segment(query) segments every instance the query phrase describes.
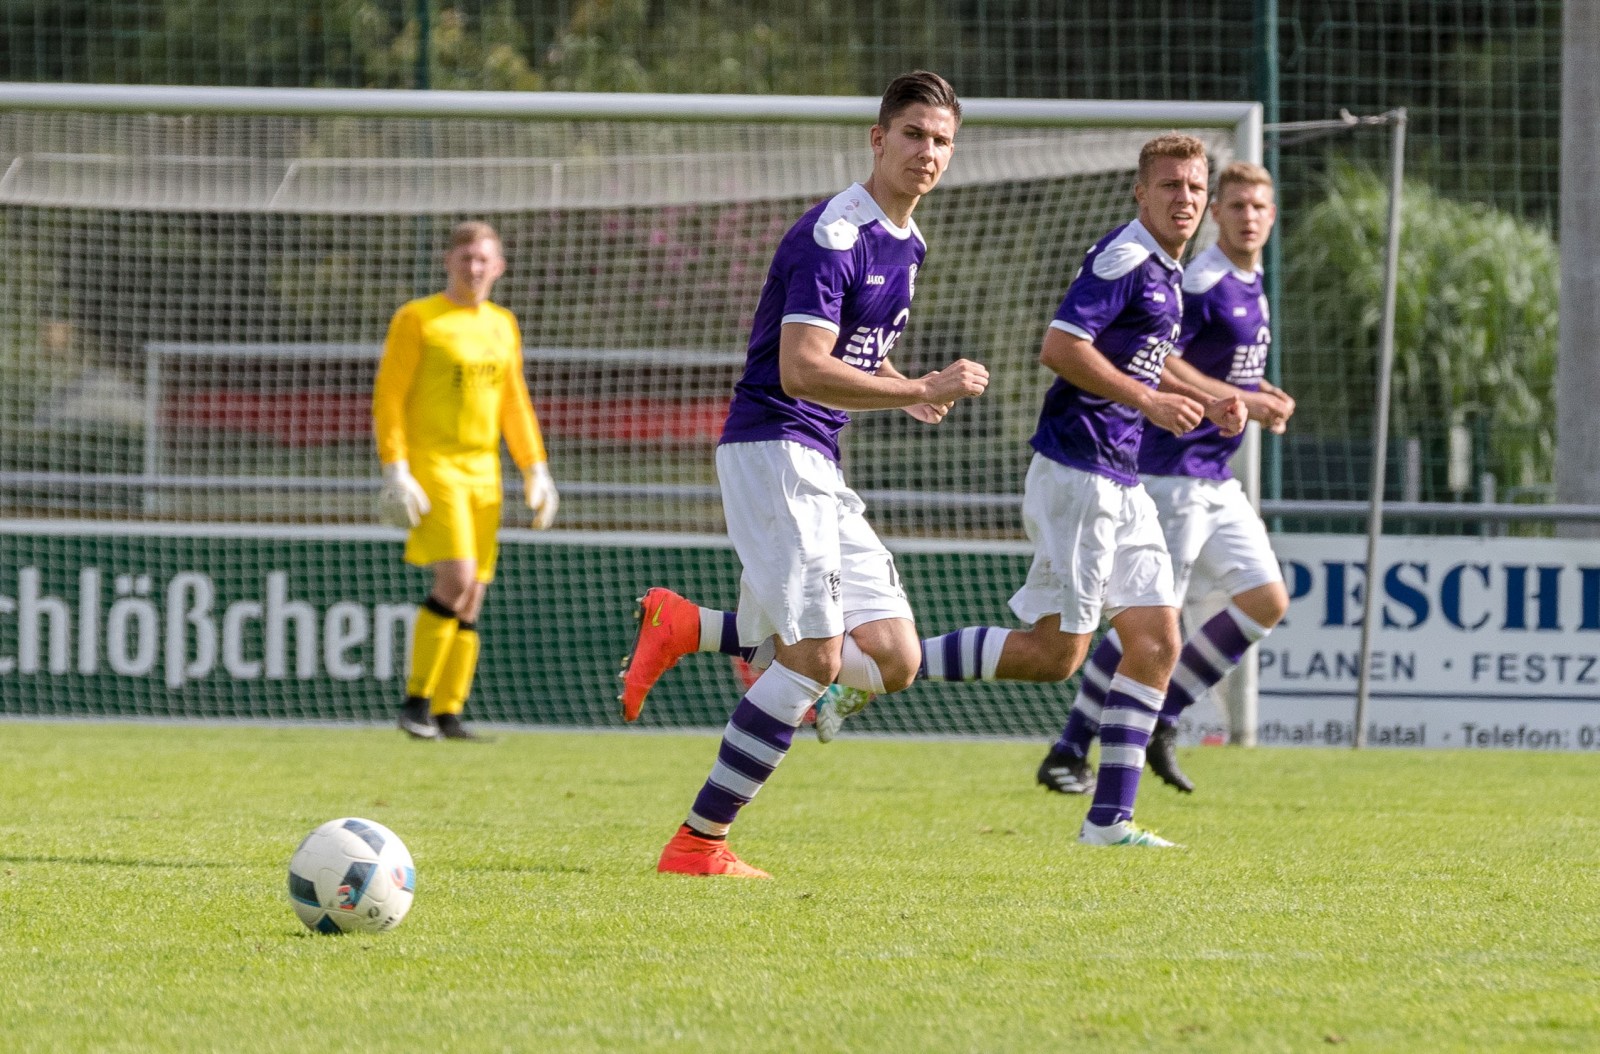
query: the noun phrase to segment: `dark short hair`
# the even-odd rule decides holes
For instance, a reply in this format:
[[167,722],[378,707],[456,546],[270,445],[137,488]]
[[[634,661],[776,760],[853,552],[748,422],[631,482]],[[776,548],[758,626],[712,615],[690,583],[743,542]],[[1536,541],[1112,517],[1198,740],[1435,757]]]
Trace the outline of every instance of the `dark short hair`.
[[951,110],[959,127],[961,116],[961,105],[952,86],[938,74],[923,70],[919,70],[896,77],[888,86],[882,98],[877,123],[881,127],[887,129],[898,115],[912,105],[922,104]]

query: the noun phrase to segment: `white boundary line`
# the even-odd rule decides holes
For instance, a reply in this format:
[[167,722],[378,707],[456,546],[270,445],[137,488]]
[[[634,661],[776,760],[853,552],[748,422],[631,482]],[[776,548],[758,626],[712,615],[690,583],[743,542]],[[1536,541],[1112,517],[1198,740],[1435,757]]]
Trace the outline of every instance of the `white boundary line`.
[[[400,542],[406,533],[396,528],[358,525],[307,526],[215,523],[174,524],[89,520],[46,520],[0,519],[0,536],[49,537],[150,537],[276,540]],[[610,548],[695,549],[732,549],[730,540],[724,535],[675,533],[556,531],[510,528],[500,531],[501,540],[510,544]],[[893,551],[906,553],[1031,555],[1033,549],[1027,542],[1004,540],[967,540],[928,538],[888,539],[884,543]]]
[[[392,720],[329,720],[253,717],[187,717],[167,715],[49,715],[0,713],[0,724],[7,722],[71,725],[76,724],[231,728],[245,727],[314,729],[328,731],[382,731],[397,733]],[[609,725],[569,725],[474,721],[472,728],[493,734],[616,735],[659,737],[668,736],[707,738],[721,735],[726,725],[658,727],[620,727]],[[876,732],[851,733],[850,739],[914,742],[999,743],[1038,744],[1039,736],[974,733],[904,733]]]

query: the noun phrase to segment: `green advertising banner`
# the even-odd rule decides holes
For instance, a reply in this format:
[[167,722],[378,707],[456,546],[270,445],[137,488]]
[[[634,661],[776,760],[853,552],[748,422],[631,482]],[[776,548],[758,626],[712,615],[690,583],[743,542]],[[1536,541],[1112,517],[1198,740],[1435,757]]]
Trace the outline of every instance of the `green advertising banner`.
[[[0,521],[0,714],[383,721],[391,719],[403,690],[410,622],[428,586],[425,572],[401,563],[401,534],[380,528],[279,528]],[[620,726],[617,668],[633,642],[635,600],[649,585],[666,585],[708,606],[731,608],[737,596],[739,563],[723,538],[697,537],[507,531],[480,625],[484,649],[468,717],[497,723]],[[875,704],[853,728],[907,733],[1046,735],[1058,729],[1071,700],[1071,685],[920,685]],[[1015,546],[896,546],[898,563],[925,636],[972,624],[1012,625],[1005,601],[1026,570],[1027,557]],[[743,691],[729,658],[718,655],[687,656],[652,693],[641,726],[708,727],[720,725]]]

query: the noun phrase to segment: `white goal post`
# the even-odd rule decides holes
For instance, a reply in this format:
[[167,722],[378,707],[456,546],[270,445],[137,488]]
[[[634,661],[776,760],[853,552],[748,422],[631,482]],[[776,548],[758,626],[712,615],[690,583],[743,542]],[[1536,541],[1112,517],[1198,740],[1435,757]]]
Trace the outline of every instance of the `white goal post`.
[[[0,506],[16,520],[118,519],[203,524],[221,520],[320,529],[364,522],[374,478],[364,415],[374,350],[393,307],[436,286],[438,242],[453,220],[483,216],[503,230],[511,267],[495,294],[522,320],[529,373],[563,492],[562,526],[569,530],[714,537],[721,529],[709,456],[717,414],[736,375],[754,303],[775,239],[805,206],[861,177],[878,98],[0,84],[0,248],[9,263],[0,291]],[[965,99],[958,149],[942,185],[917,210],[931,248],[915,316],[895,359],[916,368],[964,354],[987,362],[996,378],[987,396],[931,432],[868,414],[847,430],[846,457],[885,534],[926,551],[1015,553],[1021,468],[1045,379],[1037,365],[1037,338],[1089,243],[1131,213],[1131,178],[1140,143],[1158,130],[1193,130],[1218,161],[1262,159],[1261,107],[1253,102]],[[1233,742],[1254,741],[1253,665],[1246,663],[1227,694]],[[955,569],[929,589],[1004,616],[987,598],[1010,583],[974,584]],[[1252,437],[1236,468],[1255,496],[1257,443]],[[596,591],[633,585],[588,581]]]

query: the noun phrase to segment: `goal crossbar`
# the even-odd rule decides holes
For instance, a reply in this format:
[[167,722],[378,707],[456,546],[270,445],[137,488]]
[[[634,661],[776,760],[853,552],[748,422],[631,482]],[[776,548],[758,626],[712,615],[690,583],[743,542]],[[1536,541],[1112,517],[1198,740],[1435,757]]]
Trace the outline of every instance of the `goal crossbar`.
[[[651,93],[610,93],[311,88],[249,88],[177,86],[132,86],[0,82],[0,109],[323,116],[460,117],[565,120],[577,119],[740,120],[755,116],[782,121],[829,123],[875,117],[880,99],[862,96],[675,95]],[[1053,100],[975,98],[962,100],[963,124],[1035,125],[1059,122],[1088,127],[1237,127],[1254,138],[1258,155],[1262,112],[1260,103],[1222,101]]]

